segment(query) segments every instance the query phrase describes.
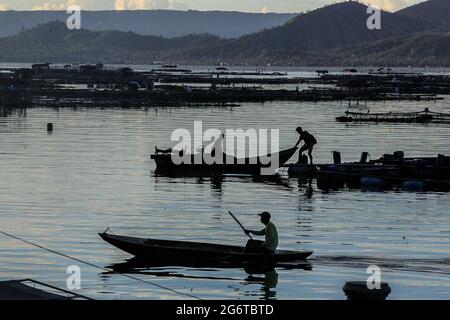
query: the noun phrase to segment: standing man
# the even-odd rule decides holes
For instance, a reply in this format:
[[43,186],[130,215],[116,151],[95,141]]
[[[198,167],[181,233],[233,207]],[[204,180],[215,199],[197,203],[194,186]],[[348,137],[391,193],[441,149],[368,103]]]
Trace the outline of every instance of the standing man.
[[310,164],[313,164],[313,158],[312,154],[314,146],[315,145],[317,144],[317,141],[315,137],[311,134],[306,131],[303,131],[301,127],[299,127],[295,130],[299,133],[300,136],[298,141],[295,147],[299,147],[298,146],[302,140],[304,141],[304,145],[300,148],[299,153],[299,158],[298,163],[302,163],[301,162],[302,155],[304,151],[308,150],[308,154],[310,162]]
[[266,240],[262,243],[261,251],[262,250],[264,254],[270,255],[274,254],[277,248],[278,244],[278,235],[276,227],[271,221],[271,217],[270,213],[266,212],[261,212],[263,213],[259,214],[261,223],[265,224],[265,228],[259,231],[245,230],[245,234],[264,235]]

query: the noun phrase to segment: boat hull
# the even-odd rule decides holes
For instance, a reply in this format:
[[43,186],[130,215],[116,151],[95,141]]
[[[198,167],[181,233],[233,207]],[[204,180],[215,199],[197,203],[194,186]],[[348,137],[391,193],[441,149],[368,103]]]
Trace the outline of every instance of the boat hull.
[[244,252],[244,247],[180,241],[174,241],[147,239],[130,237],[100,233],[100,237],[107,242],[116,247],[136,257],[147,259],[162,260],[174,260],[172,259],[182,260],[189,264],[196,263],[202,264],[215,263],[246,263],[265,262],[266,258],[269,258],[271,263],[304,261],[314,252],[310,251],[299,251],[277,250],[277,252],[269,257],[265,257],[258,253]]
[[[162,153],[151,154],[151,159],[155,160],[156,168],[156,172],[162,174],[167,173],[171,174],[175,173],[198,174],[209,174],[213,173],[224,174],[248,174],[257,175],[261,174],[261,169],[270,167],[262,160],[262,157],[252,158],[246,158],[238,159],[228,155],[224,155],[223,163],[208,164],[202,159],[198,160],[195,155],[191,155],[191,161],[188,163],[175,164],[172,158],[172,154]],[[285,164],[294,154],[297,150],[297,148],[293,148],[281,151],[277,154],[267,155],[271,160],[274,156],[278,155],[278,166],[273,171],[275,174],[275,170],[281,165]]]
[[314,165],[302,164],[293,164],[288,167],[288,173],[289,177],[299,177],[312,176],[317,174],[318,172],[318,167]]

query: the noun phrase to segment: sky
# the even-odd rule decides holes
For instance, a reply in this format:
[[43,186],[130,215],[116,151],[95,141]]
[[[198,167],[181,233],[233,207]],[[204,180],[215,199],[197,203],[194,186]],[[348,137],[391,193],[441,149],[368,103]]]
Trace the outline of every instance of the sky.
[[[202,10],[221,10],[228,11],[261,12],[265,13],[272,12],[302,12],[324,6],[324,5],[343,1],[344,0],[0,0],[0,11],[9,10],[66,10],[68,5],[78,5],[84,10],[132,10],[145,9]],[[362,0],[362,2],[373,4],[390,11],[394,11],[416,3],[422,2],[425,0]]]

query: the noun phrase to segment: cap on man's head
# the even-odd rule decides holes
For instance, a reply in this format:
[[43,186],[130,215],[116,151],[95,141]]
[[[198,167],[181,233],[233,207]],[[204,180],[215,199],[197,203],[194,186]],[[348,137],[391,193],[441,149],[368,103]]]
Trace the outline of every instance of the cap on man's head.
[[268,212],[263,212],[259,214],[258,214],[261,218],[265,218],[270,219],[271,217],[270,213]]
[[302,130],[303,132],[302,127],[297,127],[296,130],[298,132],[302,132]]

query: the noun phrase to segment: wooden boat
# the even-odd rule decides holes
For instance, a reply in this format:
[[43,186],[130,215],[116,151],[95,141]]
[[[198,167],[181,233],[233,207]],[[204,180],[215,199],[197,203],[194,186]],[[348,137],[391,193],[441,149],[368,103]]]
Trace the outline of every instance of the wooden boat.
[[337,117],[336,120],[339,122],[367,122],[382,123],[382,122],[389,123],[445,123],[450,123],[450,114],[441,113],[433,112],[427,108],[423,111],[419,112],[399,112],[377,113],[369,113],[371,112],[363,113],[346,111],[344,116]]
[[24,279],[20,280],[0,281],[0,300],[25,300],[27,301],[36,300],[93,300],[88,297],[41,282],[31,279]]
[[[160,240],[131,237],[104,233],[98,235],[104,240],[114,246],[136,257],[159,260],[165,260],[175,259],[183,260],[187,263],[193,262],[206,264],[211,263],[248,263],[263,262],[267,259],[261,253],[245,252],[244,247],[193,242]],[[277,250],[275,254],[267,258],[273,263],[285,262],[304,261],[314,252],[310,251],[299,251]]]
[[[172,160],[172,153],[167,153],[157,152],[151,155],[151,159],[155,161],[157,168],[157,172],[162,173],[185,172],[192,173],[196,172],[201,173],[221,173],[250,174],[258,175],[261,173],[261,169],[268,166],[262,161],[262,157],[250,158],[236,158],[232,156],[224,154],[222,164],[206,164],[201,154],[196,154],[190,155],[190,159],[189,163],[175,164]],[[278,152],[279,166],[285,164],[294,154],[297,150],[297,148],[292,148],[284,150]],[[276,156],[276,154],[266,155],[270,158]]]

